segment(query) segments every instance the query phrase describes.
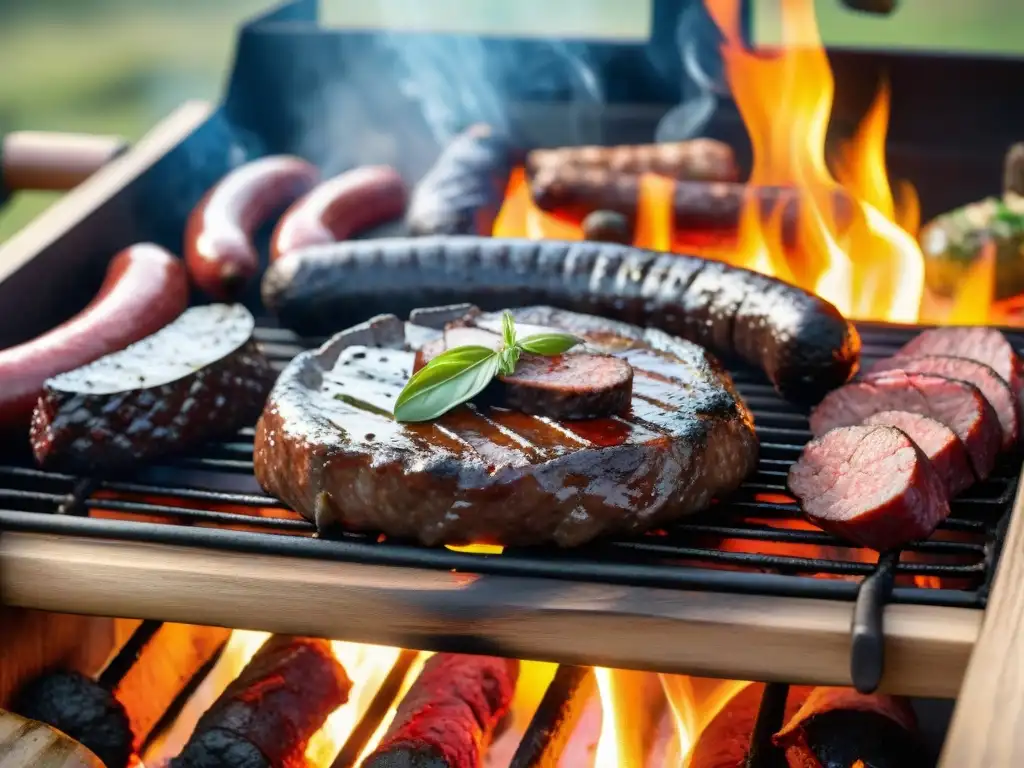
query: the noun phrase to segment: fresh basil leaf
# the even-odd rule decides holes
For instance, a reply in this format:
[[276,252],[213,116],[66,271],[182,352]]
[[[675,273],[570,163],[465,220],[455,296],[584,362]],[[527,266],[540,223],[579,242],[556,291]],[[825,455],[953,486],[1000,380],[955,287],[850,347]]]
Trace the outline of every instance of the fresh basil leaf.
[[497,373],[499,365],[499,354],[490,348],[469,346],[456,348],[440,355],[419,371],[411,378],[396,400],[394,411],[395,420],[401,422],[419,422],[432,420],[479,394],[491,381]]
[[502,335],[505,348],[510,348],[516,345],[516,335],[514,323],[514,319],[508,311],[505,311],[502,318]]
[[552,333],[535,334],[521,339],[517,344],[523,351],[533,354],[544,356],[556,356],[562,354],[582,342],[583,340],[570,334]]
[[499,374],[505,376],[511,375],[514,372],[520,356],[520,348],[515,344],[514,346],[505,347],[500,353],[499,368]]

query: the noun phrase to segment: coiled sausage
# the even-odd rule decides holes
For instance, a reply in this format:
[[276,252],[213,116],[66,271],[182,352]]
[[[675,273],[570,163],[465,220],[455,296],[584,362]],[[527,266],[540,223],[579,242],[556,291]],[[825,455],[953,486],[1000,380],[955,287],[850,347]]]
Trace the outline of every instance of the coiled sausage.
[[311,189],[319,180],[319,173],[315,166],[298,157],[279,155],[265,157],[240,166],[229,173],[207,192],[190,214],[186,227],[184,252],[189,273],[195,285],[212,298],[222,301],[234,299],[246,284],[259,271],[259,257],[252,240],[255,233],[271,216],[282,211]]
[[857,373],[861,341],[855,328],[828,301],[783,282],[751,271],[700,258],[648,251],[618,244],[467,237],[382,238],[293,251],[275,262],[263,277],[263,303],[278,315],[282,323],[302,334],[327,334],[381,313],[406,314],[417,307],[446,305],[469,301],[487,310],[530,304],[545,304],[659,328],[760,367],[784,398],[801,403],[814,403]]

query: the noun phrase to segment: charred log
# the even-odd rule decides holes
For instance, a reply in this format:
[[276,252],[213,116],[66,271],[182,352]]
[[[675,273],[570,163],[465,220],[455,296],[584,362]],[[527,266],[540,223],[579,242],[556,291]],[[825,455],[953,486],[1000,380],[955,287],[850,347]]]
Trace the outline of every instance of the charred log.
[[201,718],[184,750],[171,764],[173,768],[275,768],[305,765],[304,753],[310,738],[321,728],[329,715],[347,700],[351,684],[343,668],[334,655],[328,640],[275,635],[265,643],[241,673]]

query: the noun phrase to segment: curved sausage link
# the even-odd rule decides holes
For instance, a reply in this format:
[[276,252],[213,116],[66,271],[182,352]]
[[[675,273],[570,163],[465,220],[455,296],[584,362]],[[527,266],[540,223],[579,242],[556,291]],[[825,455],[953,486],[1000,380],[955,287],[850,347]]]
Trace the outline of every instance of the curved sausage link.
[[262,291],[265,306],[276,312],[283,324],[303,334],[326,334],[384,312],[404,314],[418,307],[472,302],[485,309],[543,303],[658,328],[760,367],[785,399],[811,405],[853,376],[859,367],[860,340],[855,328],[827,301],[796,287],[751,271],[694,257],[660,253],[612,243],[538,241],[465,237],[426,237],[355,241],[291,252],[274,263],[263,278]]
[[270,217],[284,209],[311,189],[320,178],[317,168],[301,158],[283,155],[265,157],[248,163],[231,171],[206,193],[190,214],[186,227],[184,253],[189,273],[195,285],[212,298],[222,301],[232,300],[259,270],[259,257],[253,242],[253,235]]
[[400,217],[404,211],[407,199],[407,187],[398,171],[388,166],[366,166],[347,171],[321,183],[293,204],[281,218],[271,239],[270,256],[272,262],[283,253],[303,247],[345,240],[358,232]]
[[0,351],[0,427],[26,428],[45,381],[51,377],[84,365],[151,335],[178,317],[187,308],[189,289],[185,268],[181,260],[155,244],[141,243],[126,248],[112,259],[98,294],[84,310],[63,324],[25,343]]

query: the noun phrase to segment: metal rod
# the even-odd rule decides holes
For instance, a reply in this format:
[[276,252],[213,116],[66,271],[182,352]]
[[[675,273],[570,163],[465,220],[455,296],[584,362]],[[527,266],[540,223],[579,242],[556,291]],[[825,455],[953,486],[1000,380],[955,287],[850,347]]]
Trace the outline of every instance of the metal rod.
[[764,688],[757,716],[751,736],[751,740],[744,768],[784,768],[781,751],[774,744],[771,737],[783,727],[789,688],[789,684],[767,683]]
[[851,634],[851,678],[857,691],[864,694],[875,692],[880,682],[884,667],[884,637],[883,618],[884,606],[893,591],[896,567],[900,557],[900,550],[892,550],[881,554],[876,571],[862,582],[855,604]]
[[543,768],[556,765],[571,735],[595,689],[595,680],[592,668],[566,665],[560,665],[557,670],[523,736],[508,768]]
[[330,768],[353,768],[362,753],[392,707],[413,664],[420,655],[418,651],[410,650],[402,650],[397,658],[395,663],[381,684],[363,715],[351,733],[332,764]]
[[148,645],[162,625],[163,621],[145,620],[140,624],[132,635],[120,650],[97,677],[97,683],[108,690],[113,691],[135,664],[144,648]]

